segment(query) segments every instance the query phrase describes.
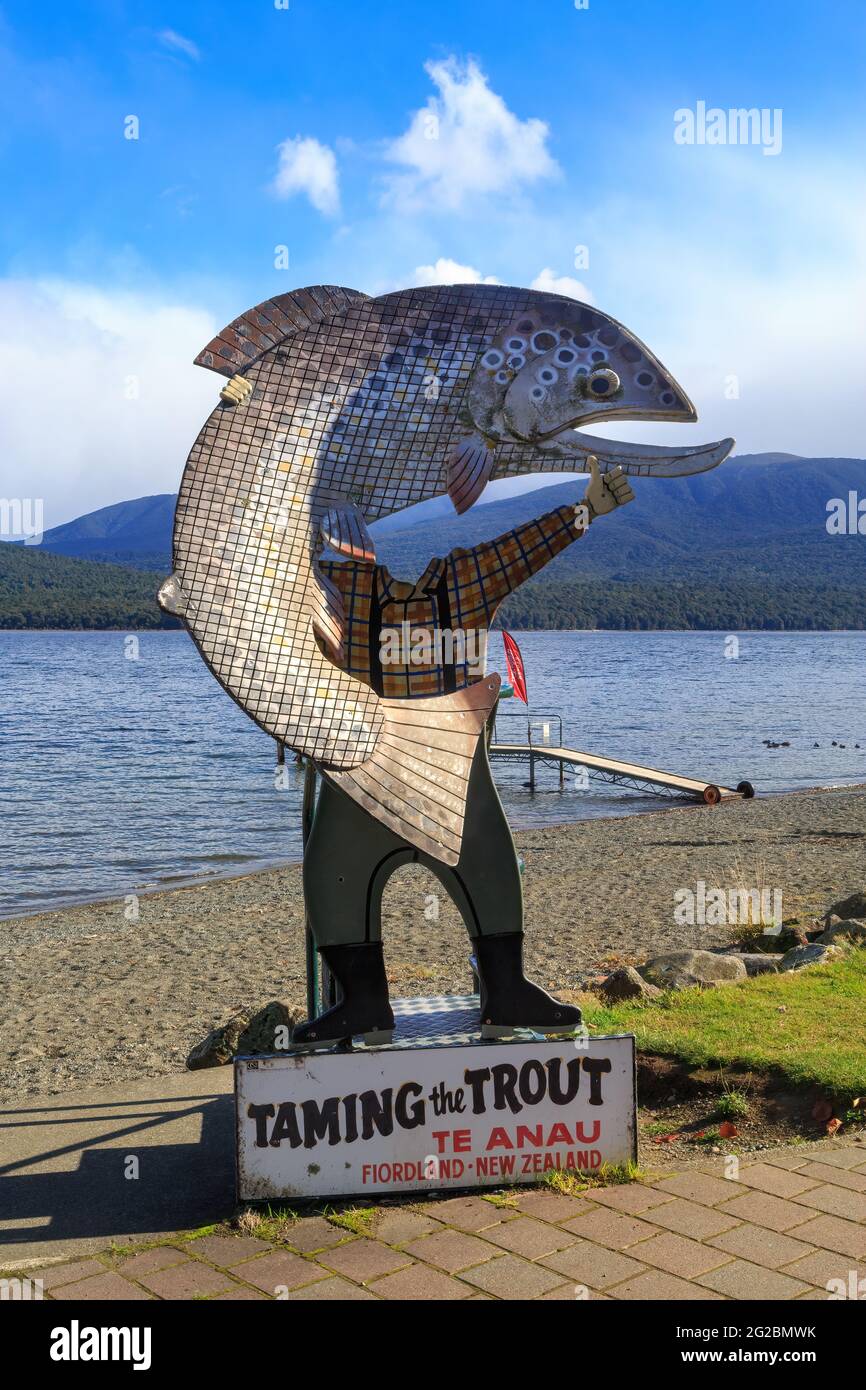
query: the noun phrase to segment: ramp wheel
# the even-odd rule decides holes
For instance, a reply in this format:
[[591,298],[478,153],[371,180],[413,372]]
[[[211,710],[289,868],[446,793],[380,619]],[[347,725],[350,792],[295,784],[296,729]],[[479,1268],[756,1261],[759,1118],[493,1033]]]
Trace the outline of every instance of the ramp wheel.
[[721,799],[721,794],[720,789],[716,786],[711,784],[704,787],[703,794],[703,799],[706,805],[715,805],[719,803]]
[[736,789],[737,792],[746,799],[754,798],[755,794],[754,787],[750,782],[744,780],[737,784]]

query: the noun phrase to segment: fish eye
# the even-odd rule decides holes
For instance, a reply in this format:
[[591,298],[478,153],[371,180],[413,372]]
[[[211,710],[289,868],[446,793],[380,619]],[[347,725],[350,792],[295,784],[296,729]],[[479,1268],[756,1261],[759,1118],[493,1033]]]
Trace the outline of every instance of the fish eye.
[[652,386],[654,378],[649,372],[643,371],[638,373],[635,379],[637,385],[645,389]]
[[589,377],[588,384],[589,391],[594,395],[600,397],[608,396],[617,390],[620,385],[620,380],[617,374],[609,368],[595,369]]
[[551,332],[547,330],[542,330],[535,334],[532,340],[532,347],[535,352],[540,353],[546,353],[556,346],[557,340],[555,335]]
[[504,355],[499,349],[490,349],[482,358],[482,365],[490,369],[494,369],[500,367],[504,361]]

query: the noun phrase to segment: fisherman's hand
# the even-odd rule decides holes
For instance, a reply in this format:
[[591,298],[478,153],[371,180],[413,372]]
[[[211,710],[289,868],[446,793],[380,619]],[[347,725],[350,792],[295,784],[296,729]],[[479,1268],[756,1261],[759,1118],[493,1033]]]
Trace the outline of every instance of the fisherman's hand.
[[606,514],[634,499],[634,493],[625,474],[619,466],[602,476],[599,471],[598,461],[595,455],[590,455],[588,460],[590,469],[590,481],[587,487],[584,499],[591,520],[596,516]]

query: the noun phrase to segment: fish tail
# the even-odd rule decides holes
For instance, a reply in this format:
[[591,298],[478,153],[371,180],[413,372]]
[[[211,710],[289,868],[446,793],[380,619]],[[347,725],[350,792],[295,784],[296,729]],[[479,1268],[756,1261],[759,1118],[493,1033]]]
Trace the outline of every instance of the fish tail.
[[385,722],[372,755],[364,763],[345,771],[328,770],[328,777],[375,817],[419,850],[451,866],[460,858],[469,777],[478,738],[497,699],[501,681],[494,673],[448,696],[406,700],[383,699],[380,707]]

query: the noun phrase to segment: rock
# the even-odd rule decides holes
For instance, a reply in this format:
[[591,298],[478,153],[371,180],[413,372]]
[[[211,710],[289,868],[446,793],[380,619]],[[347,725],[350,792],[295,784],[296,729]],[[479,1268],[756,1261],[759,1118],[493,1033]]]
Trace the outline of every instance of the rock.
[[747,975],[754,976],[766,973],[778,973],[778,964],[780,957],[764,952],[754,953],[730,952],[726,955],[730,958],[741,961],[745,968]]
[[818,964],[825,964],[844,956],[845,952],[837,946],[813,943],[803,946],[798,946],[788,951],[782,958],[778,967],[780,972],[787,972]]
[[830,907],[825,915],[825,923],[829,924],[830,916],[835,916],[841,920],[859,919],[866,919],[866,890],[861,890],[850,895],[846,898],[835,903]]
[[808,944],[808,937],[806,929],[798,924],[788,924],[778,928],[765,928],[751,943],[753,952],[783,953],[796,946]]
[[187,1058],[187,1069],[194,1070],[220,1066],[229,1063],[237,1050],[238,1041],[249,1022],[247,1015],[237,1014],[224,1025],[213,1030],[200,1042],[193,1047]]
[[741,960],[729,955],[718,955],[709,951],[687,950],[667,953],[654,958],[639,968],[644,979],[663,989],[680,989],[694,986],[713,987],[722,983],[746,978],[746,969]]
[[819,944],[832,944],[841,945],[846,942],[859,945],[866,944],[866,922],[853,919],[844,920],[834,917],[833,921],[827,926],[818,939]]
[[[250,1018],[247,1025],[237,1041],[236,1052],[241,1055],[256,1054],[267,1054],[285,1050],[293,1027],[296,1020],[284,1002],[277,1000],[270,1002]],[[277,1036],[277,1029],[285,1030],[284,1034]]]
[[599,991],[609,1003],[637,998],[653,999],[661,993],[660,989],[643,978],[634,967],[626,966],[613,971],[599,986]]

